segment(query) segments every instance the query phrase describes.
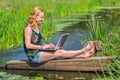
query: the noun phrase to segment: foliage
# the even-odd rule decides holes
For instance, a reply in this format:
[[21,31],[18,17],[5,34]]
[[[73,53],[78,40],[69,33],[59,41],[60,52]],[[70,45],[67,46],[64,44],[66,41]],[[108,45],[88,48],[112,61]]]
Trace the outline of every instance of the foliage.
[[112,80],[119,80],[120,78],[120,58],[116,58],[113,62],[113,66],[112,64],[108,69],[108,73],[110,76]]
[[[100,20],[94,17],[92,20],[87,23],[88,27],[91,31],[90,36],[91,36],[90,40],[95,40],[93,41],[98,40],[102,42],[102,45],[103,49],[101,54],[98,55],[105,56],[105,55],[108,56],[115,56],[119,55],[120,51],[119,52],[120,45],[119,47],[120,41],[119,36],[120,38],[120,32],[119,27],[120,29],[119,25],[112,25],[111,23],[116,24],[112,22],[110,23],[111,19],[107,20],[107,22],[105,22],[105,20],[103,18],[101,19]],[[116,19],[115,17],[114,19]],[[116,21],[117,23],[117,20]]]
[[90,5],[90,7],[103,6],[119,6],[120,5],[120,1],[116,0],[91,0]]
[[[3,1],[1,0],[0,3],[1,4],[0,9],[0,18],[1,16],[0,23],[0,45],[0,50],[13,47],[18,46],[22,44],[23,33],[23,29],[25,25],[25,24],[30,12],[34,7],[39,6],[43,8],[45,12],[45,20],[43,24],[42,25],[43,29],[42,27],[41,32],[43,32],[43,37],[45,38],[45,42],[46,41],[52,38],[47,38],[55,32],[55,28],[54,19],[56,18],[60,18],[66,16],[70,16],[76,13],[84,13],[86,9],[88,4],[89,4],[90,0],[85,1],[83,0],[71,1],[73,2],[66,0],[57,0],[59,1],[51,0],[53,1],[45,0],[28,0],[30,1],[22,0],[19,1],[15,0],[7,0]],[[52,4],[54,5],[51,5]]]
[[[120,27],[116,25],[117,26],[113,25],[112,26],[106,23],[102,20],[103,21],[96,20],[94,20],[91,22],[92,21],[88,22],[88,27],[91,31],[91,39],[89,40],[98,40],[102,41],[102,45],[103,49],[101,53],[96,55],[105,56],[118,56],[118,59],[115,59],[113,63],[113,65],[111,65],[107,71],[108,71],[107,73],[109,74],[110,78],[110,80],[119,80],[120,76],[119,78],[120,74],[120,66],[119,68],[120,64],[120,60],[119,55],[120,57],[119,52],[120,54],[119,47],[120,49],[119,43],[120,45],[120,38],[119,40],[120,36],[120,31],[119,29]],[[98,80],[100,79],[96,79],[94,80]],[[102,80],[101,78],[100,80]]]
[[[43,32],[43,37],[45,38],[45,42],[46,41],[52,38],[48,37],[48,36],[53,35],[53,34],[55,31],[55,19],[61,18],[67,16],[75,16],[78,14],[83,14],[92,13],[97,7],[104,6],[108,6],[112,7],[115,6],[119,6],[120,2],[119,0],[28,0],[30,1],[24,0],[0,0],[0,50],[4,49],[18,46],[22,44],[23,31],[25,24],[30,12],[34,7],[39,6],[43,8],[45,12],[45,20],[41,26],[41,32]],[[102,41],[103,47],[103,53],[99,54],[100,56],[105,55],[109,56],[110,55],[115,56],[119,56],[120,50],[119,51],[120,45],[120,31],[119,26],[115,26],[111,27],[108,25],[103,21],[96,21],[94,24],[94,20],[93,22],[88,22],[89,29],[92,31],[91,35],[91,39],[94,40],[98,40]],[[112,78],[116,78],[119,77],[120,72],[119,65],[120,67],[119,60],[116,60],[115,63],[116,67],[112,66],[111,67],[109,70],[109,72]],[[16,76],[15,79],[21,78],[21,76],[18,76],[14,75]],[[110,19],[112,22],[112,18],[114,18],[110,16],[110,17],[108,20]],[[112,74],[111,69],[113,69],[115,73],[113,73]],[[0,75],[3,74],[3,75],[7,73],[1,73]],[[15,78],[13,78],[11,77],[10,80]],[[116,23],[119,23],[119,19],[118,22]],[[117,15],[116,13],[115,16]],[[109,16],[108,14],[107,16]],[[12,75],[8,75],[10,76]],[[38,79],[37,77],[36,79]],[[118,75],[115,75],[116,74]]]

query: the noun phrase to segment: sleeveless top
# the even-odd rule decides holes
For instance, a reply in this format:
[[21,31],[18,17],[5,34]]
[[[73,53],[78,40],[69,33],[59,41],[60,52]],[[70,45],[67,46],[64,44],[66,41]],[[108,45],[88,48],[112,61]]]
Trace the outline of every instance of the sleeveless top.
[[[36,32],[32,29],[31,39],[31,43],[36,45],[40,45],[42,40],[42,35],[41,34]],[[24,50],[29,60],[31,61],[34,57],[39,51],[39,49],[27,49],[25,45],[25,38],[22,39],[24,39],[23,43],[24,41]]]

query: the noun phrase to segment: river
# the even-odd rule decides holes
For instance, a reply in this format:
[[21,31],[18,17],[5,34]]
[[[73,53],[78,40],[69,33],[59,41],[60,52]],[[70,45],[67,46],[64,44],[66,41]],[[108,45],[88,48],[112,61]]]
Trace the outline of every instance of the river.
[[[39,78],[41,77],[43,78],[39,80],[90,80],[93,78],[105,77],[104,73],[98,72],[79,72],[81,71],[75,72],[71,72],[55,71],[36,71],[20,70],[12,70],[0,69],[0,80],[4,80],[9,79],[10,76],[14,74],[21,75],[21,76],[16,79],[17,78],[12,78],[15,80],[23,80],[24,76],[28,76],[30,78],[27,80],[31,79],[32,80],[34,79],[30,77],[39,77]],[[75,23],[72,24],[66,27],[64,27],[60,30],[56,30],[55,34],[52,39],[53,40],[48,41],[48,43],[51,43],[56,44],[59,38],[62,33],[70,33],[70,34],[64,44],[63,47],[66,50],[77,50],[82,48],[84,44],[86,39],[89,38],[90,34],[89,34],[90,32],[88,28],[86,27],[85,20]],[[23,48],[23,46],[19,46],[21,47],[13,48],[8,50],[2,51],[0,53],[0,65],[5,64],[7,61],[12,60],[27,60],[27,58]],[[109,21],[111,21],[115,18],[113,17],[114,18]],[[117,21],[116,24],[117,22],[119,26],[119,24]],[[58,28],[60,27],[55,27]],[[38,80],[40,79],[36,79]],[[18,79],[19,78],[21,79]]]

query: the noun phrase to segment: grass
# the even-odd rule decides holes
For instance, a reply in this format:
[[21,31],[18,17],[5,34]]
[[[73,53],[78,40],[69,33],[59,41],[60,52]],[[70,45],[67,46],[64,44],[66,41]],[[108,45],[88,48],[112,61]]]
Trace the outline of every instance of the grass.
[[113,25],[111,26],[103,21],[104,20],[98,21],[100,20],[96,21],[98,20],[94,21],[90,21],[87,23],[88,27],[91,31],[90,36],[91,36],[90,40],[98,40],[102,41],[102,45],[103,49],[102,52],[101,52],[98,54],[96,55],[101,56],[112,56],[117,57],[117,56],[119,57],[113,60],[113,64],[109,66],[107,71],[109,72],[107,72],[110,77],[111,78],[108,78],[106,79],[106,75],[104,79],[93,79],[96,80],[107,80],[107,79],[110,80],[118,80],[120,79],[119,75],[120,77],[120,66],[119,68],[120,64],[120,59],[119,55],[120,51],[119,49],[120,47],[119,43],[120,45],[120,33],[119,26],[113,26]]
[[[119,52],[120,44],[119,46],[120,42],[120,30],[119,25],[115,25],[111,25],[111,22],[110,24],[111,18],[110,21],[108,19],[108,22],[104,22],[106,21],[102,19],[101,20],[97,20],[96,17],[94,21],[94,19],[90,21],[88,21],[87,25],[88,27],[91,31],[90,36],[90,40],[95,40],[93,41],[98,40],[102,42],[102,44],[103,50],[101,54],[99,55],[103,56],[107,55],[105,56],[119,56],[120,50]],[[117,19],[116,22],[117,24]],[[113,23],[115,24],[115,22]]]
[[[86,1],[86,2],[83,0],[74,1],[74,3],[71,3],[71,1],[65,0],[60,1],[60,0],[57,1],[53,0],[52,1],[46,0],[47,1],[41,0],[28,0],[30,1],[23,0],[19,1],[15,0],[5,0],[3,1],[1,0],[0,3],[1,4],[0,9],[0,18],[1,16],[0,23],[0,45],[0,50],[6,49],[17,46],[20,46],[22,43],[23,28],[24,28],[26,21],[29,15],[31,10],[35,7],[38,6],[42,7],[45,11],[45,20],[43,24],[42,25],[43,29],[41,29],[41,33],[42,31],[43,33],[43,36],[45,39],[46,42],[49,39],[51,39],[47,37],[55,32],[55,24],[54,19],[56,18],[60,18],[66,16],[71,16],[72,14],[82,12],[80,13],[84,13],[87,11],[78,11],[84,9],[89,4],[90,0]],[[49,32],[47,34],[43,32],[45,32]],[[85,6],[82,6],[83,4]],[[79,6],[80,4],[81,6]],[[79,3],[80,2],[82,3]],[[64,5],[66,6],[63,6]]]
[[[53,34],[55,31],[55,19],[59,19],[68,16],[73,16],[73,17],[77,15],[78,16],[81,14],[91,14],[96,11],[96,8],[101,6],[105,7],[109,5],[115,6],[119,6],[120,2],[120,1],[114,0],[74,0],[34,0],[28,0],[30,1],[22,0],[0,0],[0,50],[6,49],[22,45],[23,29],[30,12],[34,7],[38,6],[42,7],[45,11],[45,20],[42,25],[41,27],[41,31],[43,34],[44,40],[46,41],[52,38],[47,36],[53,35]],[[101,54],[98,55],[101,56],[119,56],[120,50],[119,51],[120,45],[120,31],[119,26],[110,27],[104,21],[96,21],[95,24],[93,20],[93,22],[88,22],[89,29],[92,31],[90,40],[91,39],[94,40],[98,40],[102,41],[103,46],[103,50]],[[111,66],[111,67],[108,72],[110,73],[111,78],[116,78],[120,76],[119,60],[115,60],[114,62],[116,66],[117,67]],[[111,69],[114,69],[115,74],[114,75],[111,71]],[[115,75],[116,74],[118,75]]]

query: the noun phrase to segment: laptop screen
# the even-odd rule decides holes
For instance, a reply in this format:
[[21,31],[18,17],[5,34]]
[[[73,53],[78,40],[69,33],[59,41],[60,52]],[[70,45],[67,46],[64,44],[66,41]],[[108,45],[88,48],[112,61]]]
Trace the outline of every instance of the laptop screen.
[[42,51],[54,51],[58,49],[62,48],[63,45],[69,34],[70,33],[64,33],[66,34],[62,34],[59,39],[55,47],[55,48],[50,49],[52,48],[42,49]]
[[59,39],[56,45],[56,48],[61,48],[63,45],[69,34],[70,33],[64,33],[66,34],[62,34]]

